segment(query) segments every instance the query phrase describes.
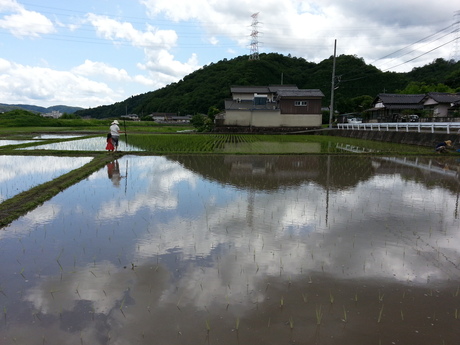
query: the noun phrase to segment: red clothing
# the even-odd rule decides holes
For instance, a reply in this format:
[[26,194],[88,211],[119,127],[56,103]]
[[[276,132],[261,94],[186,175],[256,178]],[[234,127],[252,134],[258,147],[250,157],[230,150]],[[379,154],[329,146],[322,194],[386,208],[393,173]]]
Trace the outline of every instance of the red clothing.
[[113,142],[112,144],[112,140],[113,139],[109,138],[107,140],[106,150],[111,151],[115,150],[114,149]]

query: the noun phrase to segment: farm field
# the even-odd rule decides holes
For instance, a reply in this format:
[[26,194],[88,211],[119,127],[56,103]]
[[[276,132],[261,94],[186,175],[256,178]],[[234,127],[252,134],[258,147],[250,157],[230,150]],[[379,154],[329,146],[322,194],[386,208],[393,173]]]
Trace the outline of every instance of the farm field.
[[201,344],[408,344],[413,343],[456,344],[460,336],[459,221],[460,167],[457,154],[435,155],[427,148],[334,137],[301,135],[133,134],[121,138],[120,153],[105,153],[105,136],[98,134],[18,134],[0,140],[1,185],[0,218],[12,209],[18,215],[0,224],[0,307],[4,315],[0,327],[0,343],[10,344]]

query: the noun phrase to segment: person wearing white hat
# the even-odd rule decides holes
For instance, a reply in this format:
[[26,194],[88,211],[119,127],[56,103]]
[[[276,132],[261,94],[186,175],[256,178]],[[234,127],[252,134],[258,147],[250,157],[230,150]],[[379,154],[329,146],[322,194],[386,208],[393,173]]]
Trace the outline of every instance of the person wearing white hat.
[[119,123],[117,120],[114,120],[111,124],[110,128],[110,132],[112,137],[112,141],[114,148],[115,153],[118,149],[119,136],[121,132],[119,126],[118,127]]

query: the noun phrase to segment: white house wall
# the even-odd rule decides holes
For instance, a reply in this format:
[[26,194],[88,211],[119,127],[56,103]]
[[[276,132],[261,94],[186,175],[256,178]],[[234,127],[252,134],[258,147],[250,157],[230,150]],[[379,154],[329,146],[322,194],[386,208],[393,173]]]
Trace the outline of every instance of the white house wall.
[[320,127],[322,123],[322,115],[318,114],[300,115],[297,114],[293,115],[285,114],[281,115],[279,111],[249,111],[251,110],[243,111],[227,110],[225,115],[224,124],[226,126],[243,126],[266,127]]

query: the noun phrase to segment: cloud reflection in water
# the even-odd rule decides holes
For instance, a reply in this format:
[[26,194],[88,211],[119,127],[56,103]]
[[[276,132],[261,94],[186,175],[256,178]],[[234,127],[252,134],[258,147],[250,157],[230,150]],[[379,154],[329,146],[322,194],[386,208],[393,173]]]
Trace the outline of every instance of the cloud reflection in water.
[[[287,158],[261,157],[252,162],[246,157],[214,157],[212,163],[201,157],[143,157],[125,156],[118,161],[122,178],[116,187],[109,177],[107,167],[55,197],[34,212],[43,212],[47,207],[59,205],[58,212],[47,212],[46,222],[32,216],[19,219],[3,230],[2,245],[16,248],[13,257],[0,254],[7,279],[2,287],[6,294],[14,296],[14,291],[23,291],[24,301],[17,301],[19,311],[31,310],[58,323],[60,314],[93,317],[105,326],[89,322],[81,326],[81,333],[95,344],[104,343],[108,337],[126,343],[161,335],[169,341],[184,332],[195,341],[201,339],[196,330],[204,328],[204,320],[211,319],[214,325],[224,317],[226,324],[234,324],[236,318],[251,314],[258,305],[279,305],[282,294],[288,299],[290,291],[286,287],[304,285],[306,291],[311,285],[305,281],[326,277],[341,292],[348,282],[361,290],[364,281],[382,286],[393,284],[416,286],[435,283],[442,285],[458,278],[460,238],[458,231],[456,180],[446,180],[438,184],[425,175],[426,183],[420,180],[417,169],[409,171],[390,162],[393,173],[374,163],[370,157],[356,158],[291,156]],[[51,334],[38,327],[36,334]],[[27,282],[18,274],[23,267]],[[329,294],[330,286],[322,288]],[[19,244],[15,237],[22,234]]]

